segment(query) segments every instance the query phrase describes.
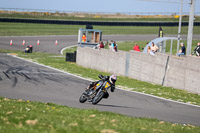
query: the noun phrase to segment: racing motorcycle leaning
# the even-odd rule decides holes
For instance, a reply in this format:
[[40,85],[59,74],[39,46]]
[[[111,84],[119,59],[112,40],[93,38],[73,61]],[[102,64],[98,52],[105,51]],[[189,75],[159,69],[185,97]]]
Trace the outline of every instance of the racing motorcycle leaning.
[[105,77],[101,75],[98,76],[101,80],[94,82],[91,84],[90,85],[85,91],[86,92],[83,92],[79,99],[79,102],[82,103],[87,102],[85,101],[92,102],[92,104],[96,104],[100,102],[102,99],[103,98],[108,98],[109,95],[107,91],[111,88],[111,92],[114,92],[115,87],[115,83],[117,79],[118,78],[114,75],[109,76],[105,76]]

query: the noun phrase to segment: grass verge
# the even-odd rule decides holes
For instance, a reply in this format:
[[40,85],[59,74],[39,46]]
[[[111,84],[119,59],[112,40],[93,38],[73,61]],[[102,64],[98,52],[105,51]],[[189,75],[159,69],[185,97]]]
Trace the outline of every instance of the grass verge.
[[[177,89],[169,87],[165,87],[160,85],[153,84],[122,76],[118,76],[118,81],[115,83],[122,88],[140,92],[157,96],[173,100],[191,104],[200,105],[200,95],[187,92],[187,91]],[[59,69],[63,70],[67,72],[75,74],[83,77],[88,78],[95,80],[98,80],[98,74],[109,75],[111,75],[109,73],[101,72],[93,69],[85,68],[76,64],[77,63],[65,62],[65,57],[54,57],[56,56],[52,54],[42,53],[38,53],[26,54],[18,51],[2,50],[0,48],[0,52],[11,53],[15,52],[16,53],[21,57],[27,59],[46,65]],[[75,50],[75,48],[71,48],[73,49],[68,49],[64,52],[66,52],[70,51],[71,52]]]
[[166,122],[155,120],[157,119],[139,118],[135,118],[122,115],[114,113],[106,112],[102,112],[95,110],[78,109],[54,104],[48,103],[33,102],[28,100],[24,101],[20,99],[18,100],[14,100],[0,97],[0,131],[5,133],[12,132],[28,133],[43,132],[48,132],[55,133],[59,132],[80,133],[136,133],[134,132],[141,133],[153,133],[157,132],[158,133],[162,132],[169,133],[196,133],[200,131],[200,127],[189,125],[174,124]]
[[[0,22],[0,36],[22,36],[41,35],[77,35],[78,33],[79,28],[85,28],[85,26],[81,25],[67,25],[47,24],[40,24],[20,23],[6,23]],[[153,27],[147,26],[100,26],[93,26],[94,29],[97,29],[102,30],[104,35],[119,34],[125,35],[132,34],[157,34],[159,29],[159,27],[157,26],[151,26]],[[170,35],[176,35],[178,30],[178,27],[164,27],[166,26],[162,27],[163,30],[165,35],[167,34]],[[196,26],[195,25],[193,34],[200,34],[200,26]],[[187,34],[188,30],[188,28],[184,26],[183,28],[182,26],[182,34]]]
[[[77,14],[78,15],[72,14],[54,13],[50,13],[42,12],[44,13],[34,12],[15,12],[3,13],[3,11],[0,15],[1,18],[14,18],[33,19],[44,19],[63,20],[72,20],[91,21],[120,21],[133,22],[131,21],[142,22],[152,21],[159,22],[178,22],[179,20],[179,18],[174,18],[174,17],[169,15],[169,16],[156,15],[152,16],[142,16],[141,14],[140,18],[138,15],[132,15],[114,14],[91,14],[83,13],[81,17]],[[183,22],[188,22],[189,18],[188,16],[183,16],[182,19]],[[200,21],[200,17],[196,16],[195,17],[195,21]]]

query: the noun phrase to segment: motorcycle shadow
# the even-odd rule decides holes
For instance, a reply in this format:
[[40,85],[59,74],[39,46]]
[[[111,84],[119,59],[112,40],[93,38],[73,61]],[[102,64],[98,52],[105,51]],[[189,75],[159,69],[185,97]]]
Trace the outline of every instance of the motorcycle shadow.
[[127,108],[138,109],[140,108],[132,107],[124,106],[116,105],[102,104],[98,104],[95,106],[102,106],[107,107],[120,108]]

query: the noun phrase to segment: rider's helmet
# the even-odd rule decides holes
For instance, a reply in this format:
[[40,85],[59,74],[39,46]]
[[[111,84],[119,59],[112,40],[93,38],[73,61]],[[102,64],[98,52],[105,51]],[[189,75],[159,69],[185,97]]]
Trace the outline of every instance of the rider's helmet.
[[110,76],[109,79],[110,83],[114,84],[117,80],[117,76],[115,76],[114,74]]

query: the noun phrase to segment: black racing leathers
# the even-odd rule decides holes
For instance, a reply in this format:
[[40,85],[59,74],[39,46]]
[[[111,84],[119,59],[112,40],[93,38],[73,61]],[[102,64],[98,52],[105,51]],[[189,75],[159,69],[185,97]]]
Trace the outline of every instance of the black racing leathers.
[[200,56],[200,45],[198,45],[194,50],[192,54],[192,55],[196,54],[196,56]]
[[[111,86],[111,92],[114,92],[115,88],[115,84],[110,83],[109,79],[111,77],[109,76],[105,76],[99,75],[99,77],[101,80],[90,83],[90,86],[89,84],[88,89],[96,85],[97,84],[99,84],[97,83],[103,80],[104,81],[108,81],[109,82]],[[107,93],[105,93],[104,98],[108,98],[109,96],[109,94]]]
[[105,76],[99,75],[99,77],[101,80],[93,82],[89,85],[89,88],[93,87],[95,85],[100,81],[103,80],[104,81],[108,81],[111,85],[111,92],[114,92],[115,88],[115,84],[110,83],[109,79],[111,77],[109,76]]

